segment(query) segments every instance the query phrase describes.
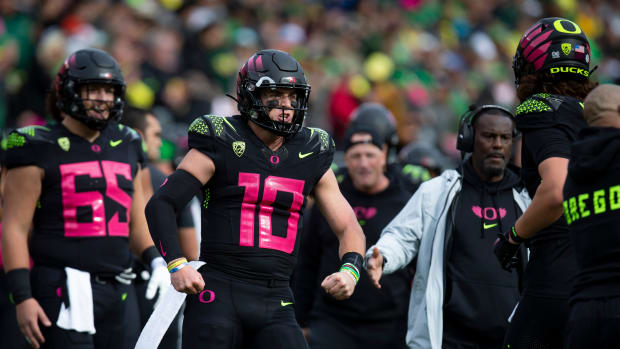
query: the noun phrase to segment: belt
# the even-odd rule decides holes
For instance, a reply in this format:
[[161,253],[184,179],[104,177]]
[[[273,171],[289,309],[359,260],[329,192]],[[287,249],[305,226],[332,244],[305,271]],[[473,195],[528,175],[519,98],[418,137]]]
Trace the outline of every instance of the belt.
[[271,288],[275,288],[286,287],[290,286],[290,281],[288,280],[276,279],[243,279],[243,281],[247,281],[247,282]]
[[114,283],[118,283],[116,280],[114,275],[104,274],[99,274],[91,273],[91,278],[94,282],[102,285]]

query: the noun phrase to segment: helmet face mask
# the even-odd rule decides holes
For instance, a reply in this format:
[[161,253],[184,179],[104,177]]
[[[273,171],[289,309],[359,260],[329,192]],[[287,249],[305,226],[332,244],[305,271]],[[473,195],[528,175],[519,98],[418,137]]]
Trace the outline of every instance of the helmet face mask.
[[589,65],[591,59],[589,42],[586,36],[578,25],[566,19],[554,17],[541,19],[524,33],[515,52],[512,65],[515,77],[515,83],[518,87],[521,78],[525,75],[546,71],[555,76],[569,76],[573,78],[588,78],[590,74]]
[[[300,64],[289,54],[279,50],[262,50],[253,55],[240,69],[237,80],[237,94],[238,108],[241,114],[260,126],[280,136],[288,136],[296,134],[301,129],[306,113],[310,88]],[[265,105],[261,96],[270,90],[276,94],[285,90],[289,90],[296,95],[296,99],[291,98],[290,107],[286,107],[276,102]],[[272,109],[290,110],[294,111],[291,122],[272,120],[269,115]]]
[[[56,77],[55,88],[58,96],[56,104],[59,110],[84,123],[87,127],[98,131],[104,129],[110,120],[119,121],[121,117],[124,104],[125,83],[118,64],[111,55],[104,51],[96,49],[85,49],[77,51],[67,58],[61,67]],[[87,99],[82,98],[82,88],[89,85],[111,85],[114,90],[114,97],[112,101],[107,103],[109,114],[107,119],[101,119],[87,115],[88,111],[84,103]]]

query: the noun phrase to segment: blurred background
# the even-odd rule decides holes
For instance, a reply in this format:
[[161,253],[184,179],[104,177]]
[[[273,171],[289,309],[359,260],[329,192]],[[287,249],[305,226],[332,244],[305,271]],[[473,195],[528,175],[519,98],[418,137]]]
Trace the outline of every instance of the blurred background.
[[312,86],[310,112],[305,124],[327,129],[339,143],[352,112],[359,104],[369,101],[382,103],[392,111],[396,121],[400,148],[412,142],[423,142],[434,145],[449,157],[456,158],[456,131],[459,117],[471,103],[494,103],[513,108],[517,104],[511,62],[517,44],[524,30],[542,17],[557,16],[568,18],[579,24],[591,41],[592,65],[600,66],[592,77],[600,82],[620,82],[620,1],[534,0],[509,1],[505,0],[242,0],[234,1],[212,0],[195,1],[173,0],[76,1],[72,0],[0,0],[0,128],[5,129],[46,122],[44,99],[53,78],[63,60],[73,51],[86,47],[97,47],[109,51],[120,63],[126,80],[128,104],[152,110],[163,125],[162,161],[173,161],[183,155],[187,148],[186,131],[194,117],[205,114],[233,115],[237,104],[223,94],[235,94],[234,84],[239,67],[257,50],[270,47],[287,51],[300,61]]

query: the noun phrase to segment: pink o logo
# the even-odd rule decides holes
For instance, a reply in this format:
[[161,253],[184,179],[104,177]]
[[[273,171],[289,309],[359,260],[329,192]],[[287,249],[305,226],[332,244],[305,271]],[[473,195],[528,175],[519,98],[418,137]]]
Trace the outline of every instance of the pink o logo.
[[99,145],[95,144],[94,143],[91,147],[91,149],[93,152],[97,152],[97,153],[101,151],[101,147]]
[[274,155],[273,154],[270,158],[270,162],[275,165],[277,165],[278,164],[280,160],[278,156]]
[[[211,290],[203,290],[199,295],[199,300],[201,303],[205,303],[205,304],[213,302],[215,299],[215,293]],[[205,299],[205,294],[208,294],[208,299]]]

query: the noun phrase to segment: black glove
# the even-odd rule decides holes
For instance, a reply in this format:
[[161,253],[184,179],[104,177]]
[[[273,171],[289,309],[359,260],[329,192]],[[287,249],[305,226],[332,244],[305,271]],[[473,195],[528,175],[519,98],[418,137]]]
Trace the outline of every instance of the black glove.
[[502,234],[498,234],[498,237],[494,243],[494,252],[500,264],[503,269],[510,272],[512,268],[516,267],[518,264],[518,259],[516,256],[518,249],[519,251],[520,244],[512,244],[509,240],[509,232],[507,232]]

